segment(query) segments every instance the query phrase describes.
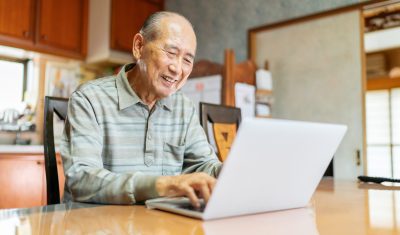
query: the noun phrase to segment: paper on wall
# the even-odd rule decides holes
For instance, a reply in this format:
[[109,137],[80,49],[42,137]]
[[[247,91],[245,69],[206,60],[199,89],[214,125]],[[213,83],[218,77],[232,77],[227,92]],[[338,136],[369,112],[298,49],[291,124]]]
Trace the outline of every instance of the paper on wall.
[[242,108],[241,109],[242,118],[249,117],[254,117],[255,115],[255,86],[246,84],[244,83],[236,83],[235,86],[235,101],[236,107]]
[[268,90],[272,90],[272,79],[271,72],[267,70],[263,69],[258,69],[256,72],[256,85],[258,89]]
[[221,89],[222,75],[213,75],[211,76],[207,76],[198,78],[194,78],[188,79],[185,85],[180,89],[186,96],[194,102],[197,112],[199,108],[199,102],[203,102],[217,104],[221,104]]

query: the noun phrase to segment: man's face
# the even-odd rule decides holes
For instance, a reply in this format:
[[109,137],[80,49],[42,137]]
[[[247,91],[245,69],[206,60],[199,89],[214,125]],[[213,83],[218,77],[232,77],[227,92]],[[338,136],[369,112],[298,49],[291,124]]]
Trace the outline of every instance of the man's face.
[[196,38],[192,28],[187,22],[180,18],[176,17],[166,17],[160,23],[160,31],[154,40],[148,42],[144,41],[143,45],[140,49],[138,64],[141,72],[141,77],[145,76],[147,91],[158,99],[164,98],[172,94],[181,88],[185,83],[192,70],[193,66],[194,57],[196,49]]

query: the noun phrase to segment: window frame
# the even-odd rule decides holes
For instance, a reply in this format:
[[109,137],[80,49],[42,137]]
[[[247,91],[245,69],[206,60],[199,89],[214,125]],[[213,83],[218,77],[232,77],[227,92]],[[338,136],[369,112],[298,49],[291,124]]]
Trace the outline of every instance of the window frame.
[[21,63],[23,66],[23,78],[22,85],[23,83],[22,92],[22,98],[21,102],[23,102],[24,101],[26,97],[25,96],[27,90],[27,86],[28,66],[28,61],[29,63],[30,59],[22,59],[10,57],[4,56],[0,56],[0,61],[6,61],[10,62]]
[[[391,177],[394,177],[394,147],[399,147],[399,144],[393,144],[392,114],[392,90],[400,88],[400,78],[390,78],[387,76],[382,76],[377,78],[371,79],[367,79],[366,89],[365,96],[367,95],[367,92],[376,91],[383,91],[383,90],[388,92],[389,122],[389,145],[383,144],[368,144],[366,140],[366,149],[369,146],[374,146],[378,147],[381,146],[385,146],[389,147],[390,151],[390,171]],[[368,167],[366,165],[366,170]],[[367,163],[368,165],[368,160]]]

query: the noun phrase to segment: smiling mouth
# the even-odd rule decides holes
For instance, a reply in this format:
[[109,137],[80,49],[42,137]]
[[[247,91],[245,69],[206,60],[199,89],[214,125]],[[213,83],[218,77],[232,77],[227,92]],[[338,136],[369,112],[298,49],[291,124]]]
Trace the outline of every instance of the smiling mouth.
[[170,77],[166,76],[161,76],[163,79],[165,81],[169,84],[171,85],[175,83],[177,80],[174,79]]

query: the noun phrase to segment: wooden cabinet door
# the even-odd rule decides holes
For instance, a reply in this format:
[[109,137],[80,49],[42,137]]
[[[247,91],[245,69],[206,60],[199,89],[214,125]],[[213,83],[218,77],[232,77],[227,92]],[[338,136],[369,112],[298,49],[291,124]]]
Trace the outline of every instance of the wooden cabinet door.
[[159,11],[163,9],[163,0],[112,0],[111,15],[111,23],[110,48],[117,50],[131,52],[132,50],[132,43],[133,37],[140,29],[146,18],[153,13]]
[[33,44],[34,35],[35,15],[35,0],[0,0],[0,40],[7,45],[12,45],[16,43],[29,44]]
[[43,47],[54,48],[77,54],[86,54],[87,14],[88,0],[39,0],[37,34],[36,38],[37,40],[37,44]]
[[45,172],[43,155],[2,155],[0,158],[0,209],[5,208],[18,208],[40,206],[46,204],[45,186]]

